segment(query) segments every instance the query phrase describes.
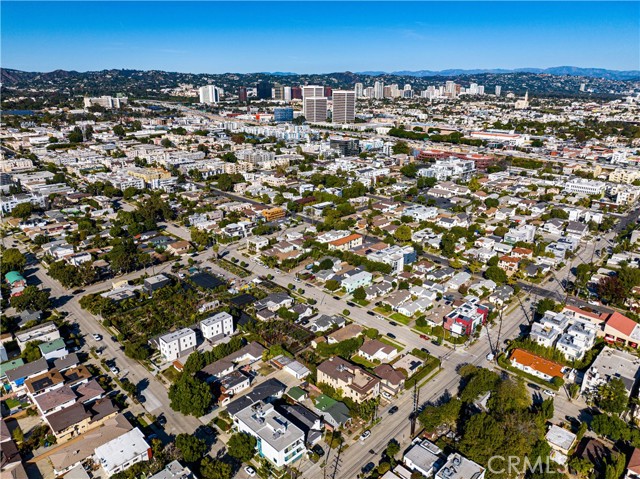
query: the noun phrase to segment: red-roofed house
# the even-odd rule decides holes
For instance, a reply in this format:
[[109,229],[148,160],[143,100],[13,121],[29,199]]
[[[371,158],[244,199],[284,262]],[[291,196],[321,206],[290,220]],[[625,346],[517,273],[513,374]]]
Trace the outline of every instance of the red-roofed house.
[[593,311],[588,311],[575,306],[569,305],[565,305],[565,306],[562,312],[566,315],[575,318],[580,319],[591,322],[593,324],[600,326],[607,319],[608,315],[604,313],[600,313]]
[[346,251],[355,247],[362,245],[362,235],[358,234],[351,234],[347,236],[330,242],[329,243],[329,249],[333,250]]
[[510,360],[513,366],[525,372],[533,375],[545,380],[550,381],[555,377],[563,378],[563,366],[560,364],[546,359],[521,349],[515,349],[510,356]]
[[640,325],[631,319],[616,311],[609,318],[606,322],[604,328],[605,340],[610,343],[615,343],[637,348],[640,341]]
[[625,479],[640,479],[640,448],[634,448],[633,452],[628,462],[625,477]]
[[519,267],[520,259],[516,257],[508,256],[503,256],[499,258],[498,267],[504,270],[508,276],[510,276],[517,272]]

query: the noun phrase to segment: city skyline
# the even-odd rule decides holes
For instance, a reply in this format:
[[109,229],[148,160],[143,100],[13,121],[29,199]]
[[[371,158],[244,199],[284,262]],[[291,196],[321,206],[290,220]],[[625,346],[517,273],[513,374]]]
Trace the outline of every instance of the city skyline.
[[99,2],[8,2],[3,5],[2,28],[3,67],[31,71],[50,71],[58,69],[85,71],[115,68],[204,73],[290,72],[309,73],[416,70],[545,68],[563,65],[620,70],[639,70],[640,14],[636,2],[450,2],[414,2],[398,3],[376,2],[189,2],[121,2],[116,4]]

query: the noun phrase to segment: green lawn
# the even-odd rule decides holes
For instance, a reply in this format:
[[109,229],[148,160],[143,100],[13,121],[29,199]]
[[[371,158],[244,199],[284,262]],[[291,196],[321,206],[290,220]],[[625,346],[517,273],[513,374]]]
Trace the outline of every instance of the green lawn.
[[413,319],[397,312],[395,312],[389,317],[393,320],[401,323],[405,325],[408,325],[412,320]]
[[6,407],[10,409],[10,410],[16,408],[21,405],[20,401],[17,400],[12,398],[9,398],[5,400]]
[[384,316],[386,316],[390,313],[383,308],[381,307],[375,307],[374,310],[375,312],[380,314]]
[[353,302],[357,304],[364,307],[368,306],[370,303],[369,301],[365,300],[355,300],[354,298]]
[[389,345],[393,347],[398,351],[402,351],[404,349],[404,345],[401,343],[394,341],[389,338],[385,336],[381,336],[377,339],[385,344]]
[[379,365],[372,362],[357,354],[355,354],[350,358],[351,362],[361,365],[368,369],[373,369]]
[[173,366],[170,366],[170,367],[164,370],[161,374],[168,380],[172,383],[176,381],[178,378],[180,374]]

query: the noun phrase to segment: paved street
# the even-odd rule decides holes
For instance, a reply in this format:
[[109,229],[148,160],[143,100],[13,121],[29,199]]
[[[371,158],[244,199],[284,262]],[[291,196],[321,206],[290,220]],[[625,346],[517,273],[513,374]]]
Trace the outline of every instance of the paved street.
[[[304,296],[315,300],[321,314],[341,314],[345,308],[350,310],[350,319],[364,326],[378,329],[381,334],[392,333],[407,350],[426,347],[432,355],[442,358],[442,371],[420,389],[419,396],[420,404],[436,401],[444,394],[456,394],[460,379],[456,372],[460,365],[468,363],[493,368],[494,364],[486,360],[487,354],[502,346],[502,338],[512,338],[519,335],[533,313],[532,308],[536,296],[552,297],[556,300],[564,300],[565,296],[561,281],[571,277],[571,269],[584,261],[590,261],[594,250],[606,247],[607,239],[601,236],[596,243],[581,244],[586,248],[554,276],[558,279],[538,285],[522,284],[525,293],[534,295],[533,301],[523,301],[510,309],[504,316],[498,345],[498,324],[483,330],[479,339],[471,344],[456,348],[446,345],[439,346],[424,340],[409,328],[400,324],[393,326],[385,319],[367,314],[368,307],[347,307],[345,299],[337,299],[315,286],[297,282],[294,273],[277,272],[248,259],[251,277],[274,275],[274,282],[285,287],[292,282],[305,290]],[[139,363],[126,358],[118,343],[112,341],[96,317],[79,307],[79,296],[72,296],[38,266],[31,266],[31,274],[37,278],[43,288],[50,289],[58,310],[69,312],[69,320],[78,322],[88,347],[105,347],[103,357],[115,359],[123,377],[127,377],[134,383],[142,382],[145,410],[156,415],[165,412],[168,420],[166,430],[168,434],[191,433],[202,424],[200,420],[170,412],[166,386]],[[354,478],[369,461],[377,462],[390,439],[397,439],[404,449],[411,442],[409,417],[413,409],[413,391],[407,391],[391,403],[381,406],[379,412],[383,420],[372,428],[372,436],[364,442],[356,441],[341,458],[337,478]],[[567,416],[578,416],[582,403],[570,402],[563,390],[555,398],[555,421],[561,421]],[[211,249],[198,255],[197,262],[211,266],[215,273],[234,279],[233,275],[210,260],[215,253]],[[305,458],[298,466],[303,472],[304,477],[315,478],[322,474],[321,467]],[[168,223],[162,225],[169,234],[190,240],[190,231],[184,227]],[[237,250],[245,245],[242,241],[226,247],[231,257],[244,258]],[[111,283],[103,282],[85,288],[85,294],[108,289]],[[148,273],[153,274],[170,270],[172,262],[161,266],[149,269]],[[142,275],[145,271],[138,271],[117,279],[133,279]],[[332,469],[335,451],[328,451],[327,467]],[[103,334],[104,339],[98,343],[91,337],[93,333]],[[388,415],[390,405],[396,405],[400,409],[393,415]],[[539,391],[531,390],[532,394],[539,395]],[[444,258],[436,257],[441,263]]]

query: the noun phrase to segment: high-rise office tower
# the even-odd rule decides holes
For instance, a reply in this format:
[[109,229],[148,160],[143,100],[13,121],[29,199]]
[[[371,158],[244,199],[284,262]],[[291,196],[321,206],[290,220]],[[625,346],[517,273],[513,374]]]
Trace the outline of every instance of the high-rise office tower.
[[484,85],[479,85],[478,88],[478,95],[484,95],[485,93],[485,89]]
[[219,92],[217,88],[213,85],[208,85],[199,88],[198,93],[199,91],[199,97],[200,103],[207,104],[214,104],[218,103],[219,99]]
[[384,83],[380,81],[376,81],[374,84],[374,98],[379,99],[385,98],[384,97]]
[[275,83],[272,90],[273,92],[272,98],[275,100],[280,101],[284,101],[284,86],[277,83]]
[[324,87],[315,85],[306,85],[302,87],[302,98],[304,99],[308,97],[324,97]]
[[292,99],[292,88],[288,86],[285,86],[284,89],[284,100],[288,102],[290,102]]
[[456,85],[454,81],[446,81],[445,88],[445,93],[449,94],[450,95],[454,95],[456,91]]
[[333,92],[333,115],[332,119],[333,123],[353,123],[355,120],[355,100],[356,96],[355,91],[337,90]]
[[257,83],[257,95],[258,99],[271,99],[272,92],[272,88],[270,83],[264,80]]
[[301,87],[291,87],[291,99],[294,100],[298,99],[301,100],[302,98],[302,91]]
[[499,85],[498,84],[495,88],[495,96],[498,96],[498,98],[501,94],[501,86]]
[[356,98],[362,98],[364,95],[364,88],[363,83],[356,83],[354,87]]
[[238,94],[238,101],[242,103],[248,102],[247,101],[248,95],[246,87],[239,87]]
[[368,87],[366,88],[365,88],[363,93],[365,98],[373,98],[374,96],[374,87]]
[[310,122],[324,122],[327,118],[327,99],[322,96],[305,96],[303,100],[303,112],[306,120]]

